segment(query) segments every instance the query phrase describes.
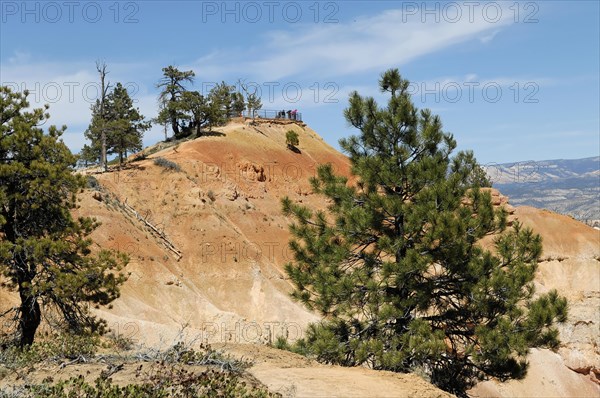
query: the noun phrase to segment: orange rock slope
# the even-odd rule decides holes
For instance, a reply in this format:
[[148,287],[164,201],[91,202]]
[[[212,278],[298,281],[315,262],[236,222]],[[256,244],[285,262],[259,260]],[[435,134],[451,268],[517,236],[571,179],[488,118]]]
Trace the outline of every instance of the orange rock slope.
[[[101,313],[115,325],[127,324],[129,333],[138,333],[151,342],[172,335],[183,325],[198,332],[203,340],[218,342],[269,342],[280,335],[297,338],[306,325],[317,317],[289,298],[291,286],[284,276],[283,266],[291,257],[288,248],[288,220],[281,215],[280,199],[286,195],[298,201],[321,207],[321,200],[310,193],[309,177],[314,175],[318,164],[331,163],[342,173],[349,174],[349,162],[344,156],[329,146],[312,129],[293,123],[285,125],[262,123],[255,126],[241,122],[231,124],[205,137],[162,150],[135,164],[136,168],[117,172],[93,175],[110,194],[83,194],[80,213],[94,216],[104,224],[95,233],[94,239],[100,246],[124,250],[131,254],[131,262],[127,269],[132,274],[112,310]],[[300,136],[299,152],[286,148],[285,133],[289,128],[295,130]],[[158,157],[177,163],[181,171],[174,171],[154,164]],[[138,216],[158,229],[158,234],[137,218],[132,211],[123,208],[134,209]],[[175,247],[170,251],[160,233]]]
[[[117,249],[130,254],[129,278],[111,309],[98,310],[99,315],[107,319],[114,332],[146,345],[169,344],[184,328],[186,335],[202,341],[227,344],[272,342],[279,336],[299,338],[305,326],[318,317],[290,299],[291,286],[282,267],[292,257],[287,248],[289,220],[281,215],[280,199],[284,196],[315,207],[324,207],[323,199],[312,194],[308,180],[315,172],[318,164],[330,162],[339,173],[349,175],[349,160],[327,144],[312,130],[304,125],[261,122],[254,125],[239,119],[207,136],[156,151],[147,148],[148,158],[134,163],[131,169],[91,175],[103,186],[100,190],[89,190],[81,195],[79,214],[96,217],[103,224],[92,235],[98,247]],[[562,345],[558,353],[535,349],[531,357],[531,371],[525,380],[501,384],[491,381],[479,384],[471,393],[475,396],[600,396],[597,380],[599,368],[600,232],[570,218],[546,211],[527,207],[512,208],[501,194],[492,189],[494,204],[507,206],[513,220],[517,219],[541,234],[544,240],[544,257],[539,267],[536,283],[539,293],[555,287],[570,300],[570,321],[561,328]],[[268,385],[278,386],[295,378],[299,384],[323,375],[323,369],[299,370],[283,380],[279,365],[266,365],[255,368],[255,376]],[[297,151],[287,149],[284,134],[290,129],[297,131],[300,141]],[[340,370],[330,370],[341,374],[337,377],[352,385],[353,376]],[[155,163],[158,157],[177,164],[160,166]],[[368,385],[357,386],[357,391],[369,391]]]

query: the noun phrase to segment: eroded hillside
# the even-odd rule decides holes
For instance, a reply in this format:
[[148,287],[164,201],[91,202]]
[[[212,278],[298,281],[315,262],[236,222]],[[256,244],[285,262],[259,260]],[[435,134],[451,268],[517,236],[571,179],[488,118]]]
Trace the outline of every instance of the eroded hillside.
[[[268,342],[280,335],[296,338],[307,323],[318,318],[289,299],[290,284],[285,280],[283,266],[289,260],[287,219],[281,215],[280,199],[284,196],[317,206],[324,205],[311,194],[308,180],[320,163],[332,163],[341,173],[348,174],[348,160],[326,144],[311,129],[292,123],[283,125],[266,123],[253,126],[243,123],[233,123],[205,137],[162,150],[135,164],[135,168],[117,172],[94,175],[105,191],[85,193],[81,205],[81,213],[94,216],[103,223],[93,238],[100,246],[124,250],[131,254],[129,269],[131,276],[113,309],[102,314],[116,324],[136,320],[127,327],[154,341],[184,325],[200,332],[203,340],[223,342]],[[157,228],[181,253],[181,257],[164,245],[164,240],[134,216],[123,210],[125,206],[132,208],[145,220]],[[297,151],[287,149],[284,134],[289,128],[299,133],[300,143]],[[158,157],[177,164],[179,171],[154,164]]]
[[[370,392],[391,396],[444,396],[442,392],[432,387],[407,394],[410,382],[398,375],[381,372],[325,367],[286,356],[263,347],[236,345],[273,342],[278,336],[300,337],[305,326],[319,317],[289,298],[291,288],[282,266],[292,257],[287,248],[289,220],[281,214],[280,198],[287,195],[293,200],[321,208],[325,206],[322,198],[312,194],[308,178],[314,174],[318,164],[330,162],[339,173],[349,175],[349,160],[327,144],[312,129],[300,124],[263,121],[255,125],[239,120],[200,138],[148,153],[146,159],[133,162],[124,170],[89,175],[99,183],[81,195],[79,214],[97,218],[103,224],[92,234],[97,246],[127,252],[131,260],[126,270],[130,276],[112,307],[97,312],[107,320],[113,332],[145,345],[168,345],[183,328],[191,338],[229,347],[247,357],[254,357],[256,365],[249,371],[263,383],[277,390],[295,385],[299,396],[313,396],[318,390],[326,395]],[[561,327],[562,345],[558,353],[535,349],[530,358],[531,368],[525,380],[501,384],[491,381],[480,384],[471,393],[475,396],[598,396],[600,303],[600,232],[565,216],[528,207],[511,208],[513,222],[517,219],[541,234],[544,240],[544,252],[535,283],[539,292],[555,288],[570,299],[569,323]],[[300,142],[296,151],[286,147],[285,133],[289,128],[298,133]],[[492,190],[495,205],[507,205],[507,199]],[[4,304],[15,299],[0,290]]]

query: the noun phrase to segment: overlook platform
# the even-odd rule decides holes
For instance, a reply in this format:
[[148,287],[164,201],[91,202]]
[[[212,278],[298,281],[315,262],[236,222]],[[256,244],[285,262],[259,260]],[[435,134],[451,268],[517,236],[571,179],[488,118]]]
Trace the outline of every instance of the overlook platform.
[[303,122],[302,113],[296,111],[290,110],[265,110],[261,109],[251,112],[244,110],[242,113],[241,117],[251,118],[255,118],[279,120],[287,120]]

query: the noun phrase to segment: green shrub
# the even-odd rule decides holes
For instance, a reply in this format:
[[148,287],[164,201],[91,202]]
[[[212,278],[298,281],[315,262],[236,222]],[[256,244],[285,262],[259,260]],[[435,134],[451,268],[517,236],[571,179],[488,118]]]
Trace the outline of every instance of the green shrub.
[[299,145],[299,137],[297,133],[292,130],[288,130],[286,133],[286,143],[289,149],[290,148],[295,147]]
[[10,346],[0,351],[0,362],[6,367],[10,369],[16,369],[26,367],[44,361],[57,361],[62,359],[91,358],[95,355],[99,342],[98,336],[68,334],[57,334],[46,339],[35,341],[31,346],[23,348],[16,346]]
[[301,339],[291,343],[286,338],[282,336],[278,336],[278,337],[272,347],[282,350],[288,351],[307,357],[313,356],[311,351],[309,349],[305,340]]
[[146,159],[147,158],[147,154],[145,152],[141,152],[136,155],[135,156],[132,161],[133,162],[141,161]]
[[86,179],[86,184],[87,188],[93,189],[95,190],[99,190],[100,186],[100,185],[97,179],[93,176],[87,176]]
[[[38,384],[28,384],[0,387],[0,398],[131,398],[144,397],[155,398],[178,397],[241,397],[258,398],[281,397],[281,394],[273,393],[247,375],[245,371],[252,363],[231,357],[206,345],[200,345],[198,349],[194,349],[188,344],[180,342],[165,350],[152,350],[138,353],[136,357],[138,361],[153,363],[147,373],[136,373],[136,381],[124,386],[114,383],[110,377],[115,371],[105,370],[92,382],[86,381],[83,376],[72,377],[66,380],[56,381],[50,376]],[[15,347],[8,350],[0,351],[0,362],[9,368],[5,363],[7,358],[13,363],[30,366],[42,358],[92,356],[97,340],[92,338],[64,335],[43,343],[36,342],[28,349],[20,350]],[[208,370],[186,369],[181,365],[206,366]],[[91,357],[86,362],[93,361]]]
[[278,336],[274,344],[274,347],[278,349],[283,350],[291,351],[291,346],[287,340],[288,339],[283,336]]
[[[91,383],[86,381],[83,376],[72,377],[66,380],[56,382],[50,377],[35,385],[25,385],[13,388],[13,390],[0,389],[0,398],[18,397],[31,398],[69,398],[73,397],[90,398],[128,398],[147,397],[152,398],[181,397],[242,397],[257,398],[280,397],[281,395],[269,392],[265,387],[249,379],[244,379],[246,369],[250,363],[227,356],[204,345],[196,350],[183,342],[179,342],[163,352],[159,350],[145,352],[138,355],[139,360],[152,363],[150,370],[146,373],[136,375],[137,382],[122,386],[114,384],[110,376],[114,372],[104,371]],[[201,372],[186,369],[181,365],[202,365],[210,368]]]
[[154,159],[154,164],[164,168],[165,169],[169,171],[173,171],[180,172],[181,170],[180,166],[176,163],[174,162],[161,157],[159,157]]
[[[281,395],[269,392],[266,388],[252,385],[234,374],[212,370],[208,370],[197,374],[158,363],[153,375],[143,382],[138,384],[129,384],[125,386],[120,386],[113,383],[112,379],[103,377],[96,378],[93,384],[86,382],[83,376],[71,377],[70,379],[52,384],[50,380],[37,385],[28,385],[21,389],[16,396],[27,398],[69,398],[73,397],[98,398],[130,398],[145,397],[152,398],[181,397],[239,397],[258,398],[277,397]],[[0,392],[0,396],[13,397],[6,393]]]
[[118,351],[129,351],[136,345],[133,339],[129,337],[126,337],[122,335],[111,332],[106,336],[108,340],[105,345],[107,348],[111,348]]

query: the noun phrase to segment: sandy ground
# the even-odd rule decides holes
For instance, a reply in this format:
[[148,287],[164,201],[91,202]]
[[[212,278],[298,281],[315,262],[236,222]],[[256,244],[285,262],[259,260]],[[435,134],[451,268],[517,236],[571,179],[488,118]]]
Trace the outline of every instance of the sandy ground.
[[[328,397],[390,397],[405,398],[414,397],[437,398],[448,398],[453,396],[436,388],[416,375],[374,371],[363,368],[347,368],[320,364],[295,354],[260,345],[240,344],[217,344],[214,348],[253,364],[242,377],[247,382],[267,387],[270,391],[279,393],[284,397],[309,398]],[[10,372],[0,380],[0,386],[13,388],[27,384],[37,384],[50,378],[54,382],[76,376],[83,376],[90,385],[104,371],[118,366],[121,368],[110,376],[114,384],[121,385],[144,382],[146,378],[156,373],[157,363],[127,359],[124,352],[121,358],[102,359],[102,362],[95,361],[71,364],[67,362],[38,364],[33,368],[22,369],[17,372]],[[197,374],[208,369],[204,366],[177,365],[177,369],[183,369]]]

